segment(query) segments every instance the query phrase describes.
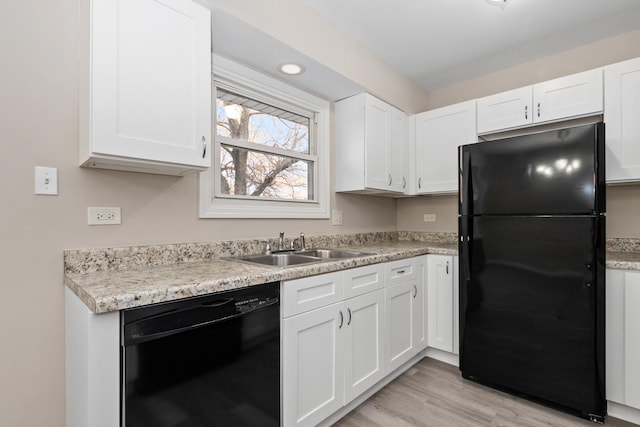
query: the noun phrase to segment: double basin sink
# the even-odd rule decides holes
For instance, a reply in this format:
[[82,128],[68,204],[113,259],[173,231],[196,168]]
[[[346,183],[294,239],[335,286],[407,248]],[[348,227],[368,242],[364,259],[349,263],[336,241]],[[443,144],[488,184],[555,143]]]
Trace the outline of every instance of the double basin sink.
[[369,253],[348,250],[332,249],[310,249],[296,252],[284,252],[268,254],[249,255],[229,258],[229,260],[242,262],[264,266],[283,267],[289,267],[307,264],[333,260],[352,258],[369,255],[373,255]]

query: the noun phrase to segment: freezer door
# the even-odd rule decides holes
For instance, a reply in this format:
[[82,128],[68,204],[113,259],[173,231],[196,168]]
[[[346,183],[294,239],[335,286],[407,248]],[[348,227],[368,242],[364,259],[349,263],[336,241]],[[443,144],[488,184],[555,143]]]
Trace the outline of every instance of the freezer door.
[[479,143],[460,147],[460,215],[498,215],[591,214],[605,211],[604,184],[604,125],[600,123]]
[[604,219],[595,217],[521,217],[483,216],[460,219],[461,244],[460,250],[460,368],[464,377],[523,393],[564,406],[583,415],[605,413],[604,388],[604,250],[602,239],[604,232]]

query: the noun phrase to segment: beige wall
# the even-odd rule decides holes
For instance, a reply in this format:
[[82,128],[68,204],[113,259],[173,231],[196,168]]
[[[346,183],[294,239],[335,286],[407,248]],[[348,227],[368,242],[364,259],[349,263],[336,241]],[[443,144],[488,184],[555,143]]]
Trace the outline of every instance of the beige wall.
[[[640,30],[627,33],[499,71],[431,92],[429,96],[429,109],[436,108],[547,80],[640,56]],[[398,229],[416,231],[456,231],[457,200],[453,196],[433,196],[413,199],[403,199],[398,201]],[[640,185],[608,186],[607,191],[607,237],[640,237]],[[437,223],[423,223],[423,213],[438,213]]]
[[[333,227],[328,220],[198,220],[197,176],[173,177],[84,169],[77,167],[78,129],[77,0],[28,0],[4,3],[0,19],[0,139],[3,145],[0,160],[0,252],[2,309],[0,313],[0,426],[61,427],[65,424],[64,357],[63,253],[64,249],[274,237],[283,229],[289,236],[305,230],[307,235],[396,230],[396,202],[391,199],[345,195],[332,195],[332,208],[344,210],[344,226]],[[35,165],[55,167],[59,170],[59,197],[34,195],[34,169]],[[87,206],[121,206],[123,218],[121,226],[88,227],[86,223]],[[394,88],[395,83],[378,86],[381,82],[369,81],[373,91],[409,93],[404,83]],[[363,74],[354,63],[350,68]],[[403,80],[397,74],[393,82]]]

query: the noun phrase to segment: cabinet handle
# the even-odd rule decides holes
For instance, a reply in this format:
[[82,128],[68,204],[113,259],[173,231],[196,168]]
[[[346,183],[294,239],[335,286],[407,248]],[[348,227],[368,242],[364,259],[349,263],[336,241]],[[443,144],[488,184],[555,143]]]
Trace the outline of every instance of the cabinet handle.
[[448,276],[449,272],[449,263],[447,260],[446,265],[446,273]]
[[391,186],[392,182],[392,177],[390,174],[388,175],[389,179],[388,185]]
[[541,106],[540,102],[538,102],[537,107],[537,116],[540,117],[541,111]]
[[348,312],[348,319],[347,326],[349,326],[351,322],[352,318],[352,314],[350,308],[347,308]]
[[400,274],[404,274],[405,272],[405,270],[400,270],[396,273]]
[[343,325],[344,321],[344,317],[342,311],[340,310],[339,312],[340,316],[340,320],[339,329],[341,329]]
[[203,136],[202,139],[203,149],[202,158],[205,158],[207,149],[207,145],[205,136]]
[[418,188],[421,189],[421,178],[419,178],[418,183]]
[[402,188],[405,189],[406,185],[406,180],[404,176],[402,179]]
[[528,106],[525,106],[524,110],[525,114],[525,120],[528,119]]
[[417,297],[418,289],[417,291],[417,286],[415,285],[413,286],[414,290],[414,293],[413,298],[416,298]]

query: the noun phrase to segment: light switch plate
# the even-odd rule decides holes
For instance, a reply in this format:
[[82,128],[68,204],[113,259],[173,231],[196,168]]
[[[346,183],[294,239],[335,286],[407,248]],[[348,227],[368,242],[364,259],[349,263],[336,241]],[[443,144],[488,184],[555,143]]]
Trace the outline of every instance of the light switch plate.
[[343,212],[340,210],[333,210],[332,213],[332,225],[336,226],[338,225],[342,225],[343,223]]
[[57,168],[36,166],[35,169],[35,195],[58,195],[58,172]]

